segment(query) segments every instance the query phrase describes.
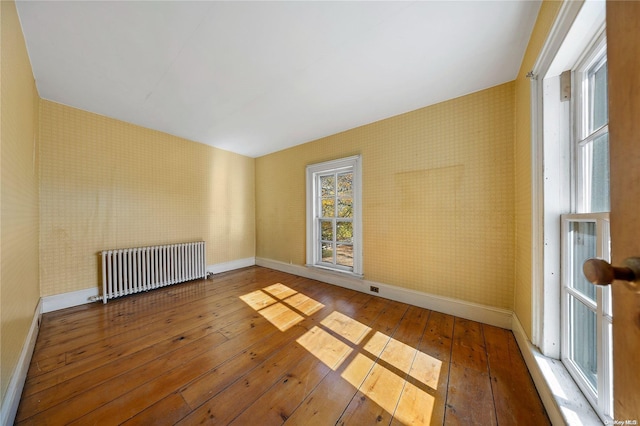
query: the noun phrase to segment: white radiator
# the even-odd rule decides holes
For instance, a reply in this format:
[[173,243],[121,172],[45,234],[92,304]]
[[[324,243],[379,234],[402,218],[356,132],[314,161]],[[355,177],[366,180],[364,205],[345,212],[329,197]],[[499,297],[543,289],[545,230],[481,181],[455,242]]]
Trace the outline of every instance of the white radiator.
[[206,278],[206,264],[205,242],[192,242],[188,243],[124,249],[101,251],[102,263],[103,293],[102,297],[104,304],[110,299],[195,279]]

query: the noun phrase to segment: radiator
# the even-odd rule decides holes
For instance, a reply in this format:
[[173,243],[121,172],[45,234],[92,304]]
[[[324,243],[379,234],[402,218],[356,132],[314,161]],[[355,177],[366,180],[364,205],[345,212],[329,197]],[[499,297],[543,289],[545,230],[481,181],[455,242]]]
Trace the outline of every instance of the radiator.
[[192,242],[179,244],[101,251],[102,263],[103,295],[102,294],[103,303],[110,299],[187,281],[206,277],[206,263],[205,242]]

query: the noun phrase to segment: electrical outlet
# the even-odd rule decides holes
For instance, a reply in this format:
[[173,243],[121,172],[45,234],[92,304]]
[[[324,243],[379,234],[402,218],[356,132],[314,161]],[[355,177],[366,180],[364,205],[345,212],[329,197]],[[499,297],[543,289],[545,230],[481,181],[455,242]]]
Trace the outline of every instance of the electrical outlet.
[[370,286],[370,291],[375,293],[379,293],[379,288],[374,286]]

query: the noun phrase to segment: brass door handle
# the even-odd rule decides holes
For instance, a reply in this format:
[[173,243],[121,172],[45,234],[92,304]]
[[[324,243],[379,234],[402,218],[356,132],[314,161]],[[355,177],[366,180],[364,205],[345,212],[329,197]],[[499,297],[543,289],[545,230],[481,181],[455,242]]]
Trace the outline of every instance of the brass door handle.
[[[619,280],[637,284],[640,280],[640,258],[635,257],[626,259],[623,267],[615,267],[603,260],[599,259],[588,259],[583,265],[583,272],[588,281],[597,285],[610,285],[615,280]],[[636,286],[630,286],[635,289]]]

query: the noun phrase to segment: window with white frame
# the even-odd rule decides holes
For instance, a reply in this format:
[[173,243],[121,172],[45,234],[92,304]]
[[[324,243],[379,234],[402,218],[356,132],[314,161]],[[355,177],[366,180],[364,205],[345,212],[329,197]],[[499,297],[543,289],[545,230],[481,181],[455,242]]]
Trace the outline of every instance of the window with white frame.
[[307,166],[306,176],[307,192],[307,265],[358,275],[362,275],[361,246],[362,237],[361,226],[361,156],[353,156],[345,158]]
[[582,265],[588,258],[599,258],[610,261],[609,211],[609,168],[606,42],[603,33],[589,49],[572,73],[573,91],[572,117],[573,141],[571,148],[573,161],[571,177],[572,213],[562,215],[562,346],[561,350],[563,362],[585,395],[604,416],[612,416],[612,315],[610,286],[593,286],[586,280],[582,271]]
[[[548,382],[559,386],[562,392],[556,394],[557,412],[568,423],[596,424],[596,416],[604,423],[613,422],[611,344],[612,318],[609,289],[594,286],[583,277],[582,266],[585,259],[592,257],[607,259],[610,254],[609,229],[608,131],[605,23],[606,19],[606,3],[596,0],[581,0],[573,2],[563,2],[549,34],[531,71],[532,173],[532,342],[547,357],[563,360],[556,371],[542,372]],[[568,380],[562,370],[569,371],[575,380]],[[585,406],[586,399],[594,409]]]

